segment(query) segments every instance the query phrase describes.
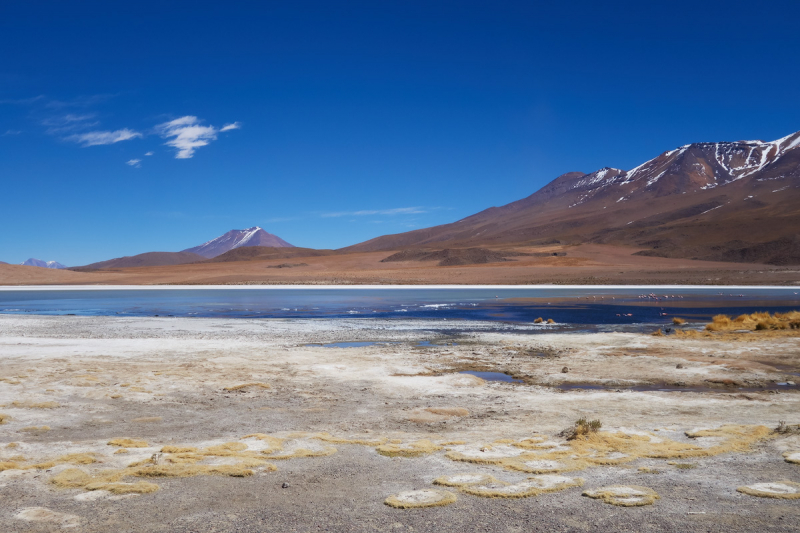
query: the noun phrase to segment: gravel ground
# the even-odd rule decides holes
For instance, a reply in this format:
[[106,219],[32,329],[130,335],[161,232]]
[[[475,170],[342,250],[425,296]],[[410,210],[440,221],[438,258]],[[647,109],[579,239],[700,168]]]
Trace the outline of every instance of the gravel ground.
[[[641,458],[620,465],[596,466],[561,475],[584,478],[584,486],[526,498],[484,498],[447,488],[458,497],[450,506],[398,510],[383,504],[388,496],[412,489],[430,489],[436,477],[478,471],[515,484],[531,475],[494,465],[457,462],[445,456],[449,449],[507,449],[498,439],[520,440],[538,434],[564,447],[557,433],[581,416],[602,419],[604,430],[712,446],[720,439],[688,439],[684,433],[695,428],[739,424],[776,426],[779,420],[798,424],[800,391],[774,385],[791,381],[800,363],[798,337],[779,337],[753,341],[694,340],[626,333],[565,334],[547,326],[498,329],[496,324],[390,320],[242,320],[151,318],[0,316],[0,413],[10,417],[0,428],[0,463],[16,461],[18,467],[0,471],[0,529],[4,531],[550,531],[800,531],[800,500],[759,498],[736,492],[738,486],[778,480],[800,481],[800,466],[783,461],[782,452],[800,449],[800,436],[783,435],[758,441],[747,451],[677,460],[692,467],[680,468],[666,459]],[[259,432],[283,438],[284,447],[337,448],[332,455],[274,460],[275,472],[256,466],[249,477],[209,476],[147,479],[160,487],[154,493],[116,496],[109,492],[57,487],[50,480],[69,467],[92,473],[145,461],[169,444],[206,448],[228,442],[254,443],[244,436]],[[388,457],[377,453],[375,445],[327,443],[314,438],[322,432],[349,439],[448,442],[442,449],[412,457]],[[582,496],[582,491],[609,485],[643,485],[656,491],[661,499],[645,507],[618,507]],[[466,369],[509,373],[520,383],[486,382],[456,372]],[[677,382],[691,392],[629,391],[631,385]],[[144,440],[147,446],[118,455],[108,441],[121,437]],[[94,465],[68,465],[58,458],[77,453],[94,454]],[[313,344],[380,340],[380,344],[336,349]],[[566,383],[595,384],[598,390],[559,390]],[[236,458],[217,456],[203,460],[210,465],[234,464]],[[30,465],[55,459],[55,465],[30,469]],[[229,390],[246,383],[267,383],[238,390]],[[722,380],[735,383],[726,387],[711,382]]]

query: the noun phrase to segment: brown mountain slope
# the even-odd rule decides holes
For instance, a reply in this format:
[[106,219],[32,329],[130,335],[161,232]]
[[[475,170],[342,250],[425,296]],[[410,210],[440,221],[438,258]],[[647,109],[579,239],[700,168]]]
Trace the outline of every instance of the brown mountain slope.
[[622,244],[650,248],[643,253],[660,256],[793,264],[800,263],[800,239],[793,237],[800,232],[800,132],[772,142],[751,141],[691,144],[669,151],[629,171],[607,168],[588,174],[574,172],[562,175],[529,197],[500,207],[494,207],[453,223],[375,239],[343,249],[348,252],[418,248],[540,244],[549,242]]
[[208,263],[245,261],[261,260],[282,259],[300,257],[315,257],[336,254],[331,250],[319,250],[307,248],[294,247],[288,248],[281,248],[261,246],[246,246],[248,247],[235,248],[218,256],[204,261]]
[[206,258],[197,254],[186,252],[149,252],[132,256],[127,256],[104,261],[80,267],[76,267],[69,269],[76,271],[88,271],[115,268],[142,267],[147,266],[162,266],[192,263],[206,260]]

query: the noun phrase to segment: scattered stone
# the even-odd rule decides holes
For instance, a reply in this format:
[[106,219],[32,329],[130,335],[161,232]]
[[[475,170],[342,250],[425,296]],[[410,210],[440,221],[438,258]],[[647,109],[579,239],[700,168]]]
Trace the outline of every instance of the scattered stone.
[[567,373],[569,372],[569,368],[566,366],[564,366],[561,371],[563,373]]
[[282,483],[282,488],[289,488],[289,484],[287,482],[283,482],[285,483]]
[[683,369],[684,367],[684,365],[682,364],[677,364],[676,367],[676,369]]

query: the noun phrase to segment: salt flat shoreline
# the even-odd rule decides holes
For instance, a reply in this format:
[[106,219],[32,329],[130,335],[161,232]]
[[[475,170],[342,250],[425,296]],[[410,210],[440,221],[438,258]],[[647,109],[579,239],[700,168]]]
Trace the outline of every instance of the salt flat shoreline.
[[[753,497],[736,491],[739,486],[782,480],[800,482],[800,466],[785,462],[782,454],[800,449],[800,437],[791,435],[758,439],[740,450],[681,458],[603,455],[604,459],[581,456],[553,474],[583,481],[583,486],[523,498],[483,497],[432,483],[440,477],[479,472],[513,485],[538,474],[509,468],[521,453],[542,454],[542,462],[565,463],[546,455],[570,445],[558,433],[582,416],[601,420],[605,431],[640,437],[658,448],[660,441],[707,448],[731,441],[727,435],[689,438],[685,432],[734,424],[749,428],[799,422],[800,392],[790,389],[776,391],[773,383],[791,380],[800,365],[798,337],[775,337],[751,342],[663,337],[629,333],[531,333],[511,325],[431,320],[336,319],[330,320],[36,316],[0,315],[0,412],[9,418],[0,427],[0,464],[15,462],[17,467],[0,471],[0,528],[4,531],[55,531],[75,521],[80,531],[317,531],[368,531],[515,530],[794,531],[800,514],[796,501]],[[614,484],[650,487],[661,497],[652,506],[621,508],[582,496],[583,491]],[[195,466],[249,470],[251,474],[138,477],[141,468],[170,468],[177,455],[164,451],[171,445],[210,454],[184,457]],[[457,497],[449,506],[394,510],[383,500],[411,489],[447,490]],[[123,486],[87,491],[85,486],[60,487],[52,480],[72,468],[96,477],[101,472],[124,473]],[[630,391],[625,387],[654,382],[680,383],[698,392]],[[466,370],[504,372],[522,383],[487,382],[458,372]],[[30,506],[49,509],[51,521],[29,521],[18,516]],[[154,493],[114,494],[142,480],[157,486]],[[123,438],[143,443],[122,453],[108,442]],[[329,348],[322,345],[340,342],[379,342],[359,348]],[[599,390],[563,390],[568,384],[595,384]],[[83,464],[63,460],[83,454],[95,461]],[[245,450],[220,452],[230,442]]]

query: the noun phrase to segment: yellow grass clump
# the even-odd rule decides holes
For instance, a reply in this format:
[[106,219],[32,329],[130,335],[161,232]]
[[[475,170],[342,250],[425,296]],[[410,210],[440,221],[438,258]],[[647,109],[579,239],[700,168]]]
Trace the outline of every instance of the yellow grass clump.
[[169,445],[162,447],[161,452],[164,453],[172,454],[193,453],[197,453],[198,449],[194,447],[186,446],[178,446]]
[[515,483],[509,483],[498,481],[486,484],[471,484],[460,487],[460,491],[477,496],[495,498],[523,498],[583,485],[584,481],[582,478],[573,478],[556,475],[540,475]]
[[322,441],[334,444],[349,444],[369,446],[379,446],[387,443],[388,441],[387,437],[382,437],[375,439],[351,439],[333,436],[326,432],[324,432],[315,436],[314,438]]
[[539,317],[534,320],[534,323],[542,323],[544,322],[543,318]]
[[737,491],[748,495],[760,497],[782,499],[800,499],[800,483],[788,481],[777,481],[779,482],[757,483],[750,485],[738,487]]
[[128,454],[129,452],[129,450],[125,448],[120,448],[114,452],[115,456],[117,454]]
[[152,465],[137,467],[129,470],[131,475],[139,477],[192,477],[202,475],[218,475],[236,477],[247,477],[254,474],[253,470],[241,465],[208,465],[186,464],[164,464],[160,465]]
[[776,313],[772,315],[767,312],[760,312],[749,314],[743,314],[733,319],[729,316],[725,315],[717,315],[712,318],[712,322],[706,326],[706,330],[712,332],[721,332],[737,330],[764,331],[770,331],[795,329],[800,329],[800,311],[791,311],[786,313]]
[[417,457],[435,452],[442,449],[442,446],[437,445],[428,439],[423,439],[405,445],[399,444],[384,444],[376,447],[376,450],[379,454],[390,457]]
[[682,318],[677,317],[673,317],[672,319],[672,323],[675,325],[682,325],[686,323],[686,320]]
[[660,498],[658,494],[650,488],[632,485],[627,486],[621,485],[612,485],[596,489],[583,491],[583,495],[594,499],[599,499],[609,504],[624,507],[643,506],[653,504],[656,500]]
[[555,322],[552,318],[548,318],[547,321],[548,324],[555,324]]
[[4,414],[0,413],[0,425],[2,425],[8,422],[11,418],[9,415]]
[[401,509],[442,506],[448,505],[457,501],[456,495],[448,491],[433,489],[424,489],[413,491],[405,491],[387,498],[384,503],[388,506]]
[[52,409],[60,407],[60,403],[52,401],[40,402],[30,402],[14,401],[11,405],[16,408],[39,409]]
[[144,448],[150,445],[145,441],[138,440],[126,438],[116,438],[111,440],[106,444],[113,446],[128,448]]
[[43,425],[45,426],[31,426],[23,428],[20,431],[32,433],[43,433],[48,431],[51,429],[49,426]]
[[500,481],[488,474],[472,473],[463,474],[449,475],[438,477],[432,482],[437,485],[447,486],[459,488],[471,485],[495,483]]
[[207,447],[201,452],[203,455],[224,456],[232,456],[236,455],[236,452],[240,452],[247,449],[247,445],[239,442],[230,442]]
[[0,462],[0,472],[2,472],[6,470],[12,470],[21,469],[21,467],[18,463],[11,461],[2,461],[4,462]]
[[269,447],[261,451],[261,453],[272,453],[281,450],[283,447],[283,440],[279,438],[261,433],[256,433],[254,434],[246,435],[240,439],[243,440],[250,438],[254,438],[263,441]]
[[259,382],[250,382],[252,383],[247,383],[234,386],[228,387],[223,388],[223,390],[231,392],[238,391],[245,391],[246,389],[253,388],[270,389],[271,387],[270,385],[265,383]]

